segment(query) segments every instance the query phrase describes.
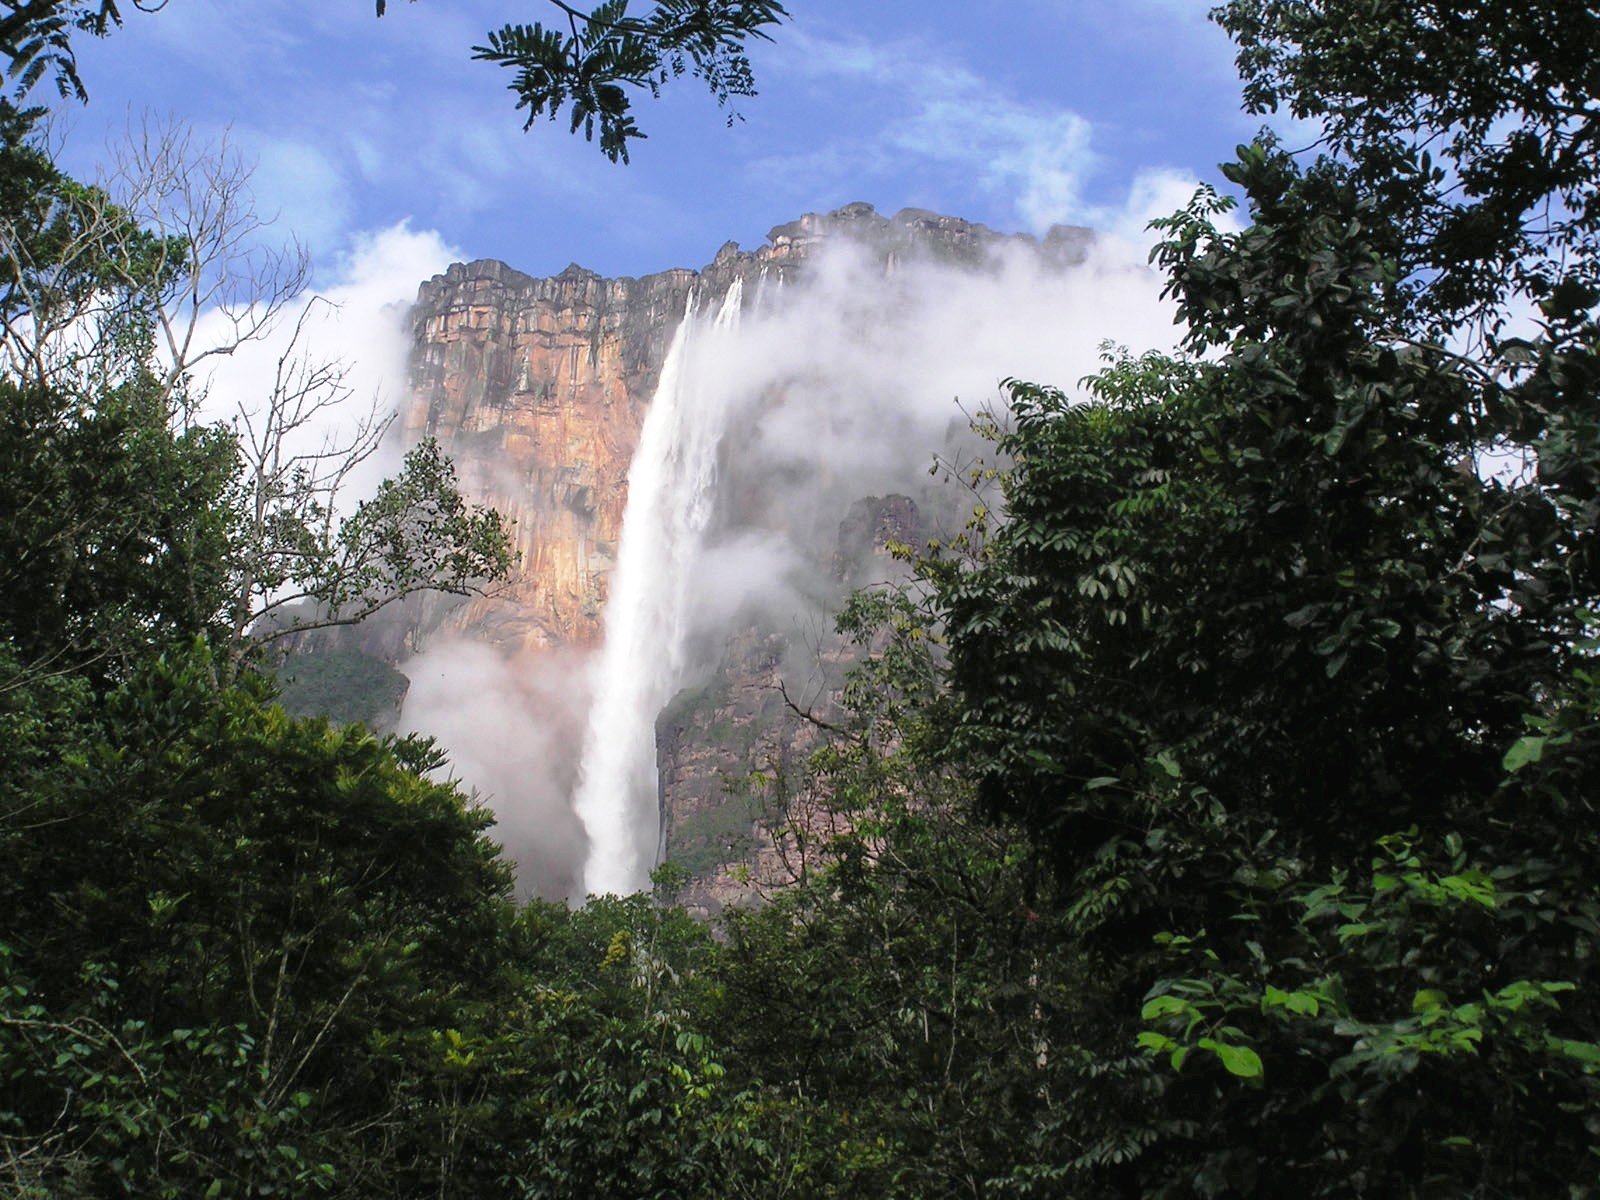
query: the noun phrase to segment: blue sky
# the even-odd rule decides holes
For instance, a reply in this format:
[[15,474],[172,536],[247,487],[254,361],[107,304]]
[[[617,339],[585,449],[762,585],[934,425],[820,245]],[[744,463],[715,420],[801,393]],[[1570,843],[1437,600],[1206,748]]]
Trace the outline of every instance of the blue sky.
[[1056,220],[1129,230],[1180,200],[1258,124],[1240,112],[1229,44],[1206,20],[1204,0],[790,0],[794,20],[755,55],[760,95],[740,105],[746,120],[731,127],[695,80],[671,86],[661,101],[640,100],[639,122],[648,135],[626,167],[611,164],[592,146],[545,122],[524,134],[501,70],[468,57],[490,27],[547,16],[543,0],[418,0],[375,20],[370,0],[174,0],[159,14],[129,13],[125,30],[79,51],[92,102],[68,114],[67,163],[87,176],[107,139],[141,113],[176,116],[213,139],[224,131],[255,163],[259,207],[278,216],[277,232],[301,238],[328,271],[366,237],[406,219],[468,258],[493,257],[535,274],[553,273],[573,261],[609,275],[705,264],[726,239],[757,246],[771,226],[801,214],[864,199],[886,212],[913,205],[980,220],[1002,230],[1041,229]]

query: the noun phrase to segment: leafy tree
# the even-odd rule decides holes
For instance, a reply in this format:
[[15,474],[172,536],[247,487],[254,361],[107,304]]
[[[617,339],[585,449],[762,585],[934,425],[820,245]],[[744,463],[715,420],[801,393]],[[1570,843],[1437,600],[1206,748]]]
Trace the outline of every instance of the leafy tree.
[[[152,298],[168,289],[182,272],[172,261],[180,242],[143,227],[131,211],[115,203],[103,188],[86,186],[60,172],[34,140],[43,109],[20,109],[0,98],[0,360],[21,382],[36,387],[114,388],[149,370],[153,341]],[[179,355],[177,374],[166,380],[168,389],[189,363]]]
[[713,968],[726,991],[717,1002],[730,1040],[729,1071],[759,1097],[749,1116],[769,1149],[764,1180],[746,1195],[945,1197],[1055,1195],[1088,1164],[1121,1155],[1116,1117],[1127,1104],[1116,1083],[1143,1065],[1132,1045],[1122,1047],[1121,1063],[1106,1062],[1088,1014],[1094,999],[1083,983],[1106,969],[1087,946],[1071,942],[1075,908],[1053,886],[1020,830],[983,821],[971,811],[970,780],[942,754],[954,713],[941,686],[941,649],[926,612],[911,593],[886,592],[857,595],[840,621],[871,650],[845,684],[845,716],[830,724],[799,788],[840,814],[842,830],[820,856],[826,863],[761,907],[725,917],[726,945]]
[[[0,1181],[17,1200],[129,1194],[242,1196],[274,1191],[297,1195],[322,1190],[335,1174],[334,1166],[303,1149],[314,1140],[306,1114],[313,1095],[301,1090],[269,1107],[254,1063],[255,1041],[243,1027],[187,1029],[158,1034],[124,1013],[117,999],[118,979],[99,964],[86,964],[87,995],[59,1010],[40,1002],[35,982],[17,971],[9,948],[0,943]],[[40,1121],[41,1111],[53,1118],[47,1126]]]
[[[243,640],[262,632],[236,620],[238,600],[295,581],[321,601],[319,620],[345,620],[415,586],[468,586],[505,568],[509,555],[499,517],[465,503],[435,446],[420,446],[375,498],[339,519],[299,500],[310,484],[292,471],[263,507],[269,529],[250,522],[237,433],[190,420],[185,374],[161,369],[153,351],[168,285],[198,261],[185,237],[146,231],[131,211],[61,175],[26,136],[35,114],[4,110],[9,138],[0,149],[6,350],[36,346],[42,311],[94,315],[96,337],[78,358],[7,353],[0,385],[0,493],[0,851],[10,866],[0,892],[0,1179],[21,1195],[412,1195],[441,1186],[435,1144],[448,1077],[432,1035],[471,1024],[503,992],[510,871],[481,833],[488,818],[424,775],[441,763],[428,745],[288,719],[246,661]],[[275,556],[293,552],[298,563],[267,580]]]
[[1516,290],[1543,302],[1566,280],[1593,288],[1600,279],[1595,249],[1600,213],[1594,166],[1600,123],[1592,65],[1600,48],[1600,15],[1587,6],[1547,2],[1507,7],[1475,0],[1316,0],[1229,0],[1213,14],[1236,41],[1247,109],[1260,114],[1281,108],[1320,125],[1328,151],[1351,164],[1363,188],[1375,196],[1398,230],[1406,248],[1399,265],[1420,313],[1446,324],[1467,312],[1493,318],[1497,302]]
[[598,1195],[718,1196],[763,1152],[746,1116],[747,1098],[730,1082],[711,1030],[705,966],[717,951],[709,930],[679,909],[658,908],[643,896],[596,898],[576,913],[554,905],[531,904],[523,915],[525,982],[495,1053],[506,1087],[500,1092],[508,1151],[497,1168],[515,1180],[518,1195],[574,1198]]
[[[601,151],[612,161],[628,162],[630,141],[644,137],[632,118],[630,88],[658,96],[664,83],[687,74],[703,80],[721,107],[733,97],[755,96],[754,78],[744,44],[751,38],[767,39],[766,27],[778,24],[787,14],[780,0],[658,0],[642,18],[628,15],[628,0],[605,0],[586,13],[559,0],[550,0],[563,14],[564,30],[541,25],[507,25],[488,34],[488,45],[474,47],[474,57],[516,71],[510,88],[517,96],[517,108],[527,108],[526,129],[544,114],[553,120],[570,105],[569,129],[592,141],[598,124]],[[379,15],[384,11],[384,0],[378,0]]]
[[377,740],[362,729],[289,719],[252,686],[219,690],[206,652],[194,648],[143,662],[98,702],[68,678],[53,683],[7,673],[0,683],[0,717],[7,725],[0,833],[10,870],[4,883],[7,1044],[0,1062],[0,1104],[12,1148],[45,1160],[60,1146],[80,1147],[61,1164],[83,1175],[81,1194],[256,1195],[275,1180],[336,1180],[344,1194],[384,1195],[371,1179],[381,1163],[387,1186],[402,1194],[429,1165],[414,1141],[429,1129],[425,1111],[406,1123],[419,1067],[403,1050],[426,1031],[461,1026],[476,1003],[493,1003],[508,910],[509,870],[481,834],[489,818],[419,773],[439,761],[425,744]]
[[[1115,358],[1080,407],[1054,389],[1012,384],[1014,425],[1003,434],[1005,513],[972,565],[947,556],[925,568],[948,632],[959,751],[971,756],[983,805],[1031,830],[1078,916],[1068,945],[1094,949],[1106,965],[1083,1002],[1108,1063],[1138,1035],[1150,1066],[1126,1085],[1150,1101],[1122,1127],[1128,1162],[1103,1161],[1081,1184],[1148,1194],[1483,1195],[1585,1192],[1594,1164],[1597,893],[1588,871],[1600,832],[1575,758],[1541,781],[1546,738],[1577,736],[1593,674],[1589,615],[1600,598],[1594,555],[1596,332],[1583,272],[1594,244],[1572,199],[1593,183],[1594,156],[1568,154],[1571,126],[1543,142],[1513,135],[1517,157],[1457,163],[1465,188],[1424,164],[1422,142],[1452,146],[1463,94],[1495,121],[1539,113],[1521,90],[1547,68],[1515,35],[1569,10],[1540,4],[1482,36],[1520,65],[1518,71],[1457,76],[1443,51],[1387,68],[1403,33],[1431,38],[1436,6],[1238,4],[1223,9],[1224,23],[1293,41],[1298,57],[1252,59],[1300,114],[1329,119],[1332,151],[1303,166],[1264,139],[1223,170],[1250,203],[1250,228],[1220,232],[1209,193],[1167,222],[1158,258],[1189,334],[1186,357]],[[1507,280],[1542,299],[1540,333],[1520,342],[1495,334]],[[1564,74],[1564,48],[1548,56],[1564,102],[1589,108],[1586,76]],[[1529,207],[1548,195],[1557,220],[1529,225]],[[1460,48],[1465,26],[1439,18],[1440,36]],[[1445,346],[1440,336],[1478,329],[1490,339]],[[1386,127],[1414,95],[1418,117]],[[1457,221],[1474,225],[1486,240],[1461,240]]]
[[0,460],[8,465],[0,480],[0,502],[8,516],[0,524],[0,633],[26,661],[51,669],[91,667],[98,675],[124,668],[142,651],[209,631],[218,631],[227,596],[227,566],[233,530],[229,504],[236,461],[232,439],[223,431],[204,427],[173,433],[157,386],[145,379],[91,402],[34,386],[0,380]]
[[514,560],[507,531],[500,514],[465,499],[452,464],[432,438],[408,450],[399,473],[381,483],[373,496],[342,518],[332,506],[332,489],[306,469],[252,477],[241,534],[234,545],[230,619],[236,646],[265,643],[306,630],[357,623],[390,604],[423,590],[469,596],[506,577]]

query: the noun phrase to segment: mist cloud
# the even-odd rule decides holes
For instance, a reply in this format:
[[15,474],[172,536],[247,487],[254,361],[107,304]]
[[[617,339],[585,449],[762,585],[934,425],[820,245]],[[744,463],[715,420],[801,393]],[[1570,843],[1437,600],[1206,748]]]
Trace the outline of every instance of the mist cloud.
[[449,773],[492,809],[497,820],[491,834],[519,866],[518,894],[560,898],[578,892],[586,845],[582,828],[570,806],[577,763],[571,747],[580,739],[587,706],[587,670],[582,655],[558,651],[513,655],[461,638],[442,639],[401,666],[411,683],[402,714],[401,731],[432,735],[450,755]]

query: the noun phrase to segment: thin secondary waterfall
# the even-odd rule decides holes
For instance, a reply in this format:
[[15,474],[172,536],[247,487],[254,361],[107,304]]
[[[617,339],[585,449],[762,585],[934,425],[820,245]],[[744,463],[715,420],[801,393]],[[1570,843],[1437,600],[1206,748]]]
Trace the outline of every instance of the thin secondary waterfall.
[[715,383],[706,344],[738,324],[743,286],[736,279],[710,327],[697,317],[693,295],[672,343],[629,470],[628,493],[617,557],[605,613],[604,644],[584,743],[574,807],[588,834],[589,848],[584,874],[585,892],[625,894],[646,888],[659,837],[658,782],[655,752],[655,725],[658,714],[683,683],[692,577],[713,508],[717,453],[726,420],[727,397]]

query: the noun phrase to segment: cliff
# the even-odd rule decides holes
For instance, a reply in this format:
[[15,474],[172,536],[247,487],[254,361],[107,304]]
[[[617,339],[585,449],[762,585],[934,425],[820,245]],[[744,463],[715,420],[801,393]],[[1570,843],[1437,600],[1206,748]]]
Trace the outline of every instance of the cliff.
[[[532,278],[494,260],[455,265],[422,285],[413,314],[412,405],[404,420],[407,435],[438,437],[476,493],[515,520],[520,566],[508,590],[491,601],[475,601],[450,613],[443,624],[503,646],[525,649],[596,643],[626,496],[628,466],[674,330],[684,314],[691,292],[718,297],[739,277],[750,296],[799,279],[818,245],[844,240],[870,249],[889,270],[909,258],[923,256],[977,266],[1000,245],[1033,239],[996,233],[983,226],[910,208],[888,218],[859,202],[826,215],[810,214],[771,230],[766,245],[747,253],[730,241],[702,271],[675,269],[638,278],[605,279],[574,264],[552,278]],[[1085,230],[1057,227],[1038,248],[1064,264],[1080,260],[1090,237]]]
[[[364,651],[392,661],[447,636],[463,636],[530,664],[547,654],[597,646],[624,513],[629,465],[672,338],[694,294],[710,302],[738,279],[756,304],[771,303],[805,277],[821,245],[852,244],[889,274],[919,258],[980,272],[1004,248],[1025,243],[1030,252],[1065,267],[1083,259],[1090,237],[1086,230],[1058,228],[1040,242],[915,209],[884,217],[863,203],[777,226],[753,252],[728,242],[702,270],[675,269],[637,278],[605,279],[574,264],[553,277],[534,278],[493,260],[455,265],[422,285],[413,313],[412,401],[402,420],[408,437],[435,436],[454,459],[470,492],[512,518],[519,560],[514,577],[494,598],[409,604],[390,620],[369,625],[357,636]],[[798,763],[814,737],[774,688],[794,640],[756,625],[738,628],[709,656],[717,664],[707,680],[670,705],[658,727],[665,850],[694,876],[693,895],[706,912],[782,880],[796,865],[785,849],[785,818],[771,796],[753,793],[749,780]],[[916,503],[905,496],[851,511],[837,533],[813,538],[820,596],[837,597],[860,573],[860,563],[881,555],[890,527],[915,542]],[[736,462],[728,473],[731,504],[760,488],[760,479],[741,478]],[[839,647],[810,646],[813,658],[831,656],[842,673]]]

